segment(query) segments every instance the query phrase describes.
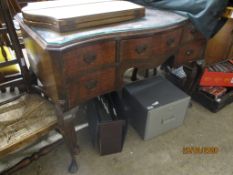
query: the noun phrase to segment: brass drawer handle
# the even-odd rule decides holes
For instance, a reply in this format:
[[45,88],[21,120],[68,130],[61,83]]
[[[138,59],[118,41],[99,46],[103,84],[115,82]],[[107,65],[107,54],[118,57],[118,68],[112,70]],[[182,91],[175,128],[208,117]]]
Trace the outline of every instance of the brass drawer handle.
[[88,54],[84,55],[84,58],[83,59],[85,63],[90,64],[96,60],[96,54],[90,53],[92,54]]
[[171,45],[172,47],[175,42],[175,39],[173,38],[171,38],[167,40],[167,46],[171,47]]
[[195,51],[191,49],[189,50],[188,50],[185,52],[186,56],[191,56],[194,52]]
[[135,49],[138,54],[141,54],[147,50],[147,45],[140,45],[135,48],[137,49]]
[[92,80],[85,83],[85,88],[89,90],[96,88],[98,81],[96,80]]

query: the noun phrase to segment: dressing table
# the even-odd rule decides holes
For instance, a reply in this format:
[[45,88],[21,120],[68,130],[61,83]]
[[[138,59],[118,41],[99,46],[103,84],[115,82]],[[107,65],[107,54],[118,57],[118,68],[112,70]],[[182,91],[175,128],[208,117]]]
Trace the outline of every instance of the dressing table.
[[71,111],[80,104],[87,101],[92,98],[109,92],[121,89],[124,85],[123,76],[126,70],[130,68],[154,68],[162,64],[170,57],[174,56],[173,66],[176,67],[202,58],[207,40],[193,27],[186,17],[180,15],[172,12],[158,10],[146,9],[146,13],[145,17],[135,20],[105,26],[66,33],[57,33],[48,29],[33,27],[26,25],[23,20],[22,15],[18,14],[16,18],[20,25],[23,32],[24,40],[31,68],[43,85],[44,90],[46,94],[58,107],[58,120],[62,130],[62,134],[72,156],[72,163],[70,167],[70,172],[78,170],[74,155],[77,149],[75,132],[72,123],[71,117],[67,117],[64,113]]

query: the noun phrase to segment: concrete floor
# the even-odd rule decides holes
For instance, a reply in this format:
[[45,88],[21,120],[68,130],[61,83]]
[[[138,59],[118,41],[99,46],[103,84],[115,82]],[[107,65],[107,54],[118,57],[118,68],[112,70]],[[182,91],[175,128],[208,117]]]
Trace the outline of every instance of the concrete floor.
[[[122,152],[120,153],[107,156],[99,156],[97,152],[93,149],[88,132],[87,128],[78,133],[79,143],[81,148],[81,152],[77,159],[79,163],[79,171],[75,174],[84,175],[155,175],[216,175],[233,175],[233,103],[216,114],[210,112],[198,104],[194,102],[192,108],[189,108],[187,114],[184,125],[174,130],[148,141],[143,141],[137,134],[134,129],[130,127],[126,141]],[[63,143],[49,154],[32,163],[32,164],[16,173],[18,175],[64,175],[68,174],[67,169],[69,161],[69,155]],[[183,154],[182,148],[186,146],[211,146],[209,147],[215,146],[219,148],[219,153],[209,155],[203,154]]]

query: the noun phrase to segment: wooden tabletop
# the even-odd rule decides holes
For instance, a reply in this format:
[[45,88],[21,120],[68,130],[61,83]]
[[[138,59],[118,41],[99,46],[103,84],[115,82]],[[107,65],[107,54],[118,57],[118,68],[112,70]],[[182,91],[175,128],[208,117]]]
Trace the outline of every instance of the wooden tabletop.
[[103,36],[112,35],[126,34],[129,32],[139,32],[143,31],[145,32],[148,30],[160,29],[182,23],[188,20],[188,18],[177,13],[162,10],[152,9],[147,8],[145,17],[138,19],[120,23],[98,27],[66,33],[60,33],[44,28],[34,27],[30,27],[23,22],[23,18],[22,14],[18,14],[15,18],[19,22],[21,27],[36,40],[45,47],[63,47],[73,43],[76,43],[95,38]]

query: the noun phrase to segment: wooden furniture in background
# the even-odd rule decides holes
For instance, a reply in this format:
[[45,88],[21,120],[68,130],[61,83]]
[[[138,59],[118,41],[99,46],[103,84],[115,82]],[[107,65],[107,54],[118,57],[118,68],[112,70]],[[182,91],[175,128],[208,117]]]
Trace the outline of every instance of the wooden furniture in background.
[[11,13],[11,15],[12,17],[16,15],[17,13],[21,12],[21,8],[17,1],[18,0],[9,0],[7,1],[9,8],[9,9]]
[[226,23],[222,28],[213,38],[208,41],[205,57],[207,65],[209,64],[213,64],[227,59],[233,59],[233,14],[233,7],[229,8],[228,9],[224,15],[228,19]]
[[[0,32],[1,40],[0,44],[1,46],[2,56],[5,57],[5,61],[1,62],[0,63],[0,68],[5,68],[12,65],[18,64],[20,69],[19,73],[13,74],[6,74],[2,73],[2,80],[0,83],[0,88],[3,89],[7,87],[16,86],[21,86],[21,89],[23,89],[27,90],[29,86],[28,84],[29,82],[29,75],[28,70],[26,66],[24,58],[18,38],[15,30],[11,15],[8,6],[9,5],[7,0],[3,0],[1,1],[0,2],[0,15],[3,21],[4,25],[1,25]],[[15,54],[15,58],[11,60],[7,58],[6,50],[5,52],[4,46],[9,46],[7,45],[8,43],[13,50],[14,50]],[[9,39],[8,41],[8,37],[9,35]]]
[[47,1],[45,0],[16,0],[14,1],[18,1],[17,2],[21,8],[25,6],[30,2],[34,2]]
[[[32,69],[36,74],[42,83],[45,91],[54,103],[58,103],[63,107],[63,111],[70,111],[78,105],[94,97],[113,91],[121,89],[124,84],[123,80],[123,76],[126,70],[132,67],[145,68],[154,68],[162,64],[170,57],[175,57],[173,65],[178,66],[188,62],[192,62],[202,58],[204,52],[206,41],[189,22],[187,18],[171,12],[156,10],[146,9],[146,16],[139,20],[105,26],[93,29],[87,29],[83,31],[61,34],[42,28],[31,27],[25,24],[21,15],[17,15],[16,19],[20,24],[23,31],[24,39],[30,62]],[[67,130],[64,130],[63,136],[67,144],[72,157],[72,166],[77,167],[75,157],[73,156],[76,139],[74,135],[74,128],[68,128],[69,119],[60,115],[59,119]]]
[[[47,100],[39,96],[42,92],[40,88],[32,88],[34,87],[31,81],[31,77],[27,68],[16,32],[13,23],[10,11],[10,5],[7,0],[0,0],[0,14],[2,21],[4,24],[0,26],[0,35],[9,38],[9,43],[6,42],[5,38],[1,38],[0,43],[2,56],[5,58],[0,64],[0,68],[7,68],[18,63],[20,69],[18,74],[3,74],[0,78],[0,89],[14,86],[21,87],[24,91],[17,95],[10,99],[5,100],[1,98],[0,103],[0,158],[14,153],[36,141],[53,129],[59,129],[60,133],[64,133],[63,128],[67,131],[73,127],[74,123],[72,119],[75,116],[69,117],[69,122],[73,124],[70,127],[69,123],[61,124],[60,120],[57,120],[56,115],[61,115],[62,117],[57,118],[61,118],[65,116],[61,110],[59,105],[56,105],[56,111],[53,105]],[[45,154],[51,149],[49,147],[42,150],[43,152],[36,153],[31,157],[26,159],[21,162],[14,168],[6,172],[0,172],[1,173],[7,174],[21,168],[32,161]],[[16,59],[11,60],[8,56],[6,46],[10,46],[14,50]],[[40,93],[35,95],[33,90]],[[74,135],[70,135],[70,137],[74,137]],[[72,152],[73,156],[76,152]]]

